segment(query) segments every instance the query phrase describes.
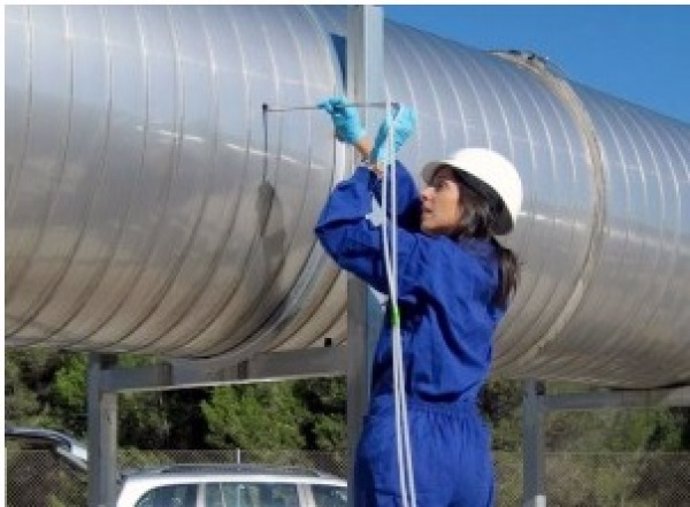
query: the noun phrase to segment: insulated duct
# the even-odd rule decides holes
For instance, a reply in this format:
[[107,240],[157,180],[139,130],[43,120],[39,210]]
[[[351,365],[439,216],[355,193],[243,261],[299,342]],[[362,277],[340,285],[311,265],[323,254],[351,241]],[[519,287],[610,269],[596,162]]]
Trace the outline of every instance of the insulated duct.
[[[313,226],[330,188],[348,173],[345,148],[334,143],[329,119],[319,111],[263,116],[261,104],[306,105],[343,90],[346,9],[332,6],[12,6],[6,6],[6,140],[6,343],[105,352],[131,352],[189,358],[225,355],[238,361],[258,352],[322,346],[327,337],[337,344],[345,339],[345,281],[314,240]],[[465,146],[489,146],[515,161],[525,186],[524,209],[508,242],[524,261],[522,279],[516,298],[500,329],[494,349],[496,374],[573,380],[624,387],[652,387],[690,382],[690,126],[570,81],[532,54],[483,52],[387,21],[385,25],[385,76],[387,96],[418,109],[418,132],[400,156],[415,171],[426,161]]]

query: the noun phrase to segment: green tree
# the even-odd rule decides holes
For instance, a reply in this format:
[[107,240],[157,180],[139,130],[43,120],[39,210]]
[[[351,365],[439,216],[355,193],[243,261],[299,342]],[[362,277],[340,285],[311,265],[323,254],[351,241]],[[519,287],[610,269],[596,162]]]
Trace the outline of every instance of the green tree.
[[50,399],[50,393],[56,372],[68,358],[68,354],[59,354],[53,351],[35,348],[27,349],[7,349],[5,357],[5,404],[6,408],[5,417],[9,424],[55,428],[64,428],[59,419],[55,416]]
[[22,379],[22,375],[21,366],[15,355],[8,352],[6,355],[5,368],[5,417],[7,422],[17,424],[30,421],[36,417],[40,417],[41,411],[41,405],[35,392],[30,389]]
[[546,435],[548,449],[573,451],[590,450],[617,452],[635,451],[680,450],[682,443],[682,428],[680,418],[669,410],[651,408],[649,409],[618,409],[551,413],[548,417]]
[[303,403],[293,394],[295,382],[281,382],[217,387],[213,389],[209,401],[201,401],[201,409],[206,419],[208,427],[207,443],[216,448],[235,447],[246,449],[304,449],[306,441],[301,429],[308,418],[308,413]]
[[310,415],[303,428],[308,448],[314,450],[341,450],[347,448],[347,437],[346,414],[347,401],[346,397],[347,389],[346,379],[342,377],[308,379],[297,381],[295,391],[305,405]]
[[85,354],[68,354],[60,368],[55,371],[54,380],[47,398],[50,402],[51,410],[61,422],[63,427],[70,430],[74,434],[80,436],[86,436],[87,418],[87,405],[86,401],[87,383],[87,358]]
[[690,450],[690,407],[678,407],[676,408],[672,408],[671,412],[675,414],[681,423],[682,430],[681,437],[681,448],[685,450]]
[[480,393],[480,408],[490,424],[492,431],[492,441],[494,450],[507,451],[515,451],[519,449],[521,444],[521,418],[522,384],[519,380],[495,379],[487,383]]
[[[174,449],[204,448],[207,428],[200,407],[201,401],[208,398],[210,389],[185,389],[183,390],[134,392],[121,393],[118,397],[120,443],[124,446],[131,446],[141,449]],[[155,364],[156,358],[131,355],[124,355],[119,358],[118,367],[131,368]]]

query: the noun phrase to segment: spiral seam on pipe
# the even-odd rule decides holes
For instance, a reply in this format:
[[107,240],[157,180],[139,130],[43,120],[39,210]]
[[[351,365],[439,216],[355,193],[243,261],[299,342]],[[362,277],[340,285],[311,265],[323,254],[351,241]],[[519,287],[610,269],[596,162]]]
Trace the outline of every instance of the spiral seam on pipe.
[[[104,52],[108,55],[105,60],[106,77],[105,81],[107,88],[105,102],[104,138],[99,151],[97,167],[98,167],[96,181],[88,199],[88,205],[85,211],[85,218],[82,222],[78,240],[75,246],[72,262],[82,246],[92,221],[93,211],[96,201],[96,196],[103,187],[105,179],[106,161],[111,131],[112,98],[111,61],[107,48],[107,37],[104,46]],[[67,313],[66,319],[59,325],[52,328],[48,334],[48,340],[55,339],[76,317],[82,310],[91,295],[98,285],[109,263],[105,262],[101,269],[97,269],[81,290],[71,311]],[[70,345],[86,340],[86,336],[60,342],[64,345]],[[101,23],[100,29],[105,33],[102,14],[98,18]],[[108,260],[115,254],[112,249]],[[69,266],[62,275],[66,277]],[[101,12],[101,6],[98,11]]]
[[[573,359],[565,357],[553,358],[541,367],[541,371],[549,375],[556,373],[561,366],[565,363],[576,371],[590,371],[595,369],[605,355],[616,349],[620,344],[615,338],[625,332],[630,325],[630,319],[619,319],[617,328],[607,335],[607,339],[604,343],[596,333],[581,333],[581,339],[582,349],[588,352]],[[618,117],[612,111],[605,109],[605,104],[597,103],[593,106],[600,110],[604,122],[611,135],[620,160],[625,160],[625,154],[634,159],[633,167],[642,167],[640,155],[635,147],[629,134]],[[603,309],[608,306],[615,306],[615,303],[609,300],[605,300],[595,306],[602,314],[607,314]],[[639,254],[635,260],[643,262],[643,255],[634,249],[623,247],[624,255],[634,252]],[[614,278],[618,279],[625,263],[620,261],[613,269],[616,274]],[[623,126],[623,133],[628,135],[624,138],[614,135],[617,131],[614,127],[619,125]],[[630,208],[631,202],[627,192],[628,198],[626,206],[628,222],[633,215]],[[635,313],[633,310],[635,303],[634,299],[627,308],[629,317],[634,318]],[[635,188],[635,185],[630,185],[630,180],[628,172],[624,172],[623,176],[626,182],[627,188]],[[631,227],[627,226],[625,237],[625,245],[630,241]],[[609,360],[609,371],[617,371],[615,364]],[[618,369],[625,369],[626,365],[619,365]],[[632,153],[625,148],[632,146]],[[647,204],[647,199],[642,200]],[[646,194],[646,188],[642,191]],[[646,237],[643,243],[647,243]]]
[[[518,346],[533,335],[532,329],[543,327],[545,318],[551,318],[552,306],[560,306],[567,295],[567,290],[561,290],[564,294],[557,298],[553,296],[559,292],[559,285],[565,285],[569,287],[573,276],[569,276],[565,281],[561,278],[553,284],[553,289],[545,307],[528,323],[522,324],[520,328],[522,334],[513,340],[516,346],[508,347],[504,354],[495,358],[498,361],[507,361],[512,357],[519,356],[523,352]],[[565,125],[561,116],[553,101],[548,99],[546,109],[542,109],[539,101],[528,87],[519,82],[519,86],[530,101],[545,135],[549,149],[550,159],[552,167],[556,167],[556,159],[554,149],[554,143],[545,116],[548,109],[552,112],[563,132],[568,152],[572,163],[574,153],[572,144],[567,134]],[[520,102],[514,91],[509,85],[505,77],[501,75],[522,116],[530,146],[536,144],[536,138],[525,115],[520,106]],[[502,328],[510,328],[512,333],[515,328],[511,326],[520,311],[512,311],[506,317],[506,321],[502,324]],[[573,243],[575,234],[572,224],[569,228],[570,245]],[[533,165],[536,164],[534,150],[529,150]],[[525,298],[525,306],[530,301],[531,293]],[[515,68],[516,72],[520,69]]]
[[[623,117],[623,108],[619,117],[623,132],[627,134],[636,156],[642,168],[642,158],[639,153],[632,132],[627,129],[626,124],[635,127],[639,136],[643,141],[653,163],[654,170],[651,179],[658,184],[658,190],[661,194],[660,201],[662,207],[659,218],[659,222],[655,228],[657,233],[657,241],[649,241],[653,256],[653,272],[660,273],[659,264],[663,256],[661,249],[667,243],[663,241],[664,234],[667,202],[665,198],[663,181],[659,169],[659,163],[656,158],[655,152],[649,144],[647,136],[643,135],[633,118],[628,114],[629,123]],[[661,301],[664,295],[664,291],[658,291],[657,297],[652,299],[654,284],[649,284],[641,289],[642,297],[638,298],[637,307],[633,307],[630,319],[626,320],[625,326],[619,331],[610,335],[607,345],[611,348],[618,344],[614,338],[627,335],[631,329],[643,330],[646,326],[640,321],[645,315],[644,307],[650,307],[654,310],[646,316],[645,322],[649,322],[651,315],[659,310]],[[601,364],[603,354],[610,352],[605,345],[601,350],[602,354],[592,362],[591,366],[595,367]],[[654,339],[648,340],[648,345],[636,350],[636,355],[644,355],[650,344]],[[665,285],[668,286],[670,276],[665,276]],[[615,366],[611,371],[615,374],[617,370]],[[669,262],[669,266],[673,267],[673,262]],[[645,194],[647,194],[647,186],[645,186]],[[617,369],[623,369],[622,365]],[[642,339],[646,337],[641,334]]]
[[[201,29],[208,52],[207,56],[211,73],[209,80],[212,98],[211,102],[212,122],[215,128],[211,129],[212,146],[208,158],[210,162],[210,167],[205,177],[202,200],[190,233],[168,280],[165,291],[154,306],[149,316],[127,335],[122,335],[115,343],[126,343],[131,340],[131,336],[140,332],[140,327],[147,321],[155,320],[155,313],[160,309],[171,289],[176,282],[186,262],[189,262],[189,254],[198,236],[200,227],[207,210],[213,176],[218,169],[218,151],[219,95],[216,84],[217,80],[216,59],[206,26],[199,15]],[[158,336],[153,336],[133,346],[132,351],[144,350],[163,339],[167,333],[186,317],[189,310],[195,303],[203,292],[206,284],[212,275],[214,267],[212,263],[206,270],[202,283],[197,282],[197,288],[180,301],[175,302],[174,317],[166,321],[162,330],[157,332]]]
[[[69,254],[66,255],[67,259],[52,285],[48,286],[40,304],[29,318],[33,321],[52,302],[54,303],[55,296],[61,285],[67,276],[71,268],[75,263],[75,258],[84,240],[94,205],[96,193],[95,189],[88,194],[82,215],[86,218],[80,222],[78,234],[69,249]],[[84,293],[92,284],[87,283],[86,288],[82,290],[80,296],[76,298],[79,303],[73,305],[74,310],[67,312],[67,319],[57,326],[51,327],[48,333],[48,339],[58,335],[81,310],[85,300]],[[107,131],[99,156],[99,169],[94,186],[99,188],[102,184],[103,174],[105,165],[104,161],[109,137],[109,123],[105,121]],[[75,39],[70,38],[71,72],[73,87],[73,92],[70,96],[74,95],[75,56]],[[59,343],[65,347],[81,341],[86,337],[75,337],[67,340],[62,339]],[[69,21],[68,8],[65,7],[65,30],[69,34],[70,26]],[[25,326],[14,331],[17,335]],[[72,137],[70,129],[67,136]]]
[[[33,91],[32,70],[33,48],[31,32],[32,23],[31,20],[31,10],[29,6],[21,6],[26,12],[26,59],[27,63],[26,68],[27,90],[26,113],[24,119],[24,130],[18,164],[14,170],[7,175],[9,179],[5,190],[6,210],[12,210],[17,197],[16,187],[18,183],[20,174],[24,165],[28,148],[28,144],[29,134],[31,130],[31,116]],[[9,293],[6,293],[6,299],[9,300]]]
[[[71,130],[73,107],[73,57],[72,45],[68,44],[69,49],[68,66],[68,104],[66,108],[66,125],[65,132],[60,141],[61,154],[57,163],[58,168],[58,174],[51,186],[49,197],[39,220],[38,235],[35,239],[23,264],[16,272],[16,276],[12,278],[6,292],[6,298],[10,300],[30,269],[41,244],[43,243],[45,234],[58,191],[62,183],[65,171],[67,154],[70,141],[69,134]],[[34,307],[37,303],[32,301],[22,315],[15,319],[19,322],[14,326],[10,326],[6,333],[15,334],[24,327],[34,313]],[[60,6],[64,25],[67,23],[65,10],[65,6]],[[46,296],[38,296],[39,303]]]
[[[114,262],[121,247],[123,237],[131,218],[132,204],[138,185],[134,185],[127,196],[127,202],[118,222],[118,228],[111,251],[106,264],[103,269],[103,275],[98,281],[94,294],[107,278],[108,270],[112,269]],[[135,288],[147,264],[146,259],[139,264],[135,274],[129,283],[130,289],[126,291],[120,291],[119,301],[114,304],[110,312],[99,320],[90,331],[86,332],[84,337],[73,344],[77,344],[92,340],[95,335],[104,329],[125,303],[131,293]],[[144,82],[145,94],[141,152],[137,169],[137,178],[142,178],[148,147],[149,110],[150,104],[148,64],[146,60],[147,51],[143,51],[142,65],[144,70]],[[159,226],[168,204],[172,175],[164,180],[166,184],[166,197],[163,211],[161,212],[153,234],[151,234],[146,251],[145,259],[149,258],[159,230]],[[113,52],[111,46],[115,40],[108,40],[108,25],[104,23],[105,31],[106,51],[109,61],[109,77],[110,103],[112,104],[115,91],[113,80]],[[141,45],[145,43],[142,37],[143,32],[138,13],[136,19]],[[177,138],[170,155],[172,161],[177,142]],[[111,171],[113,164],[110,160],[105,164]],[[112,125],[112,106],[109,118],[109,125]],[[97,350],[104,349],[103,344],[99,343]],[[102,15],[105,20],[108,16],[105,10]],[[137,7],[133,7],[137,13]]]
[[[180,56],[180,37],[171,13],[170,7],[166,5],[167,18],[170,26],[175,53],[176,69],[180,84],[178,88],[179,114],[179,129],[176,133],[175,143],[176,149],[174,159],[171,166],[171,175],[168,181],[165,205],[151,238],[150,245],[145,261],[140,264],[140,272],[130,293],[136,291],[142,280],[141,275],[149,264],[158,244],[159,235],[170,212],[171,192],[174,188],[173,182],[180,177],[180,169],[185,142],[186,102],[186,86],[185,77]],[[172,258],[169,263],[169,271],[159,287],[153,289],[154,294],[150,303],[141,308],[139,314],[132,319],[129,329],[125,329],[116,338],[101,342],[102,347],[106,348],[123,342],[153,316],[176,278],[180,265],[184,260],[184,256],[180,252],[176,258]],[[124,296],[118,306],[118,310],[130,299]],[[137,26],[140,32],[140,40],[142,37],[143,29],[138,21]],[[189,237],[182,247],[182,252],[185,252],[188,245]],[[146,122],[148,123],[148,109],[150,105],[147,100],[146,115]],[[138,10],[135,5],[135,18],[139,20]],[[147,151],[143,150],[144,158]],[[145,71],[148,80],[148,70]],[[148,68],[148,63],[144,67]]]
[[[183,337],[175,343],[171,344],[169,351],[171,355],[182,349],[191,348],[197,341],[201,339],[204,333],[220,319],[235,296],[236,290],[242,279],[242,274],[236,272],[235,276],[225,286],[224,295],[213,310],[194,332],[187,336]],[[247,185],[247,177],[251,163],[251,147],[254,140],[251,126],[249,121],[244,121],[247,127],[241,175],[241,187],[230,223],[226,229],[223,243],[225,247],[221,250],[224,255],[230,245],[229,240],[238,222],[242,200],[241,196]],[[227,16],[227,11],[224,7],[223,12],[224,17],[233,28],[233,32],[237,41],[238,54],[241,61],[241,69],[246,70],[248,65],[242,38],[234,21]],[[252,107],[251,92],[246,71],[244,77],[244,95],[245,110],[247,115],[245,119],[248,120]],[[253,241],[248,248],[243,248],[244,254],[241,264],[246,266],[248,260],[253,250]],[[219,254],[219,260],[223,256]]]
[[605,189],[604,168],[601,152],[594,125],[591,118],[574,90],[568,82],[550,71],[546,66],[528,62],[509,54],[499,55],[536,74],[563,102],[571,113],[573,119],[580,127],[584,138],[594,183],[595,195],[592,218],[592,227],[585,260],[581,270],[581,275],[575,286],[571,296],[550,328],[530,348],[522,357],[517,359],[518,364],[522,364],[534,358],[550,341],[554,340],[565,327],[581,305],[585,293],[591,282],[603,241],[603,233],[605,221]]

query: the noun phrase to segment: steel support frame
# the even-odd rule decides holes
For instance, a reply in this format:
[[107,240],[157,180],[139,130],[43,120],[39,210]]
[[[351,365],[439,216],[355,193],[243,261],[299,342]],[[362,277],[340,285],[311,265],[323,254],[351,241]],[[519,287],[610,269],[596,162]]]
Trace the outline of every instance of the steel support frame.
[[320,377],[346,375],[346,347],[342,346],[258,354],[249,360],[231,364],[222,359],[198,360],[179,360],[141,367],[119,368],[115,355],[93,353],[89,355],[87,400],[88,408],[88,505],[96,507],[113,507],[116,501],[118,469],[117,464],[117,396],[118,392],[180,389],[216,385],[285,380],[295,378]]
[[522,427],[523,433],[523,507],[546,507],[545,485],[544,422],[545,417],[544,400],[545,389],[543,383],[530,378],[523,383],[523,396],[522,411],[523,423]]
[[[347,415],[349,460],[348,477],[349,490],[348,505],[353,507],[356,496],[354,476],[354,467],[357,445],[362,427],[362,421],[368,406],[372,351],[381,324],[382,314],[379,302],[367,284],[348,274],[347,292],[348,330]],[[354,102],[382,102],[385,97],[383,66],[383,11],[381,7],[357,5],[348,7],[347,30],[347,63],[346,94]],[[359,114],[368,132],[372,131],[376,123],[384,116],[379,112],[364,108]],[[352,150],[348,150],[347,164],[352,168],[356,164]]]
[[248,360],[232,363],[222,359],[192,360],[175,360],[147,366],[122,369],[111,369],[103,372],[101,376],[102,390],[113,392],[163,390],[180,389],[268,381],[279,381],[302,378],[337,376],[346,374],[346,346],[338,346],[278,352],[260,353]]
[[116,356],[103,354],[89,353],[87,387],[88,480],[88,505],[94,507],[110,507],[115,505],[117,482],[117,393],[103,389],[103,373],[117,365]]
[[530,378],[523,385],[523,507],[546,507],[547,501],[545,490],[545,455],[544,436],[545,424],[548,414],[555,411],[592,410],[596,409],[666,407],[690,407],[690,386],[683,386],[645,390],[606,390],[548,395],[542,382]]

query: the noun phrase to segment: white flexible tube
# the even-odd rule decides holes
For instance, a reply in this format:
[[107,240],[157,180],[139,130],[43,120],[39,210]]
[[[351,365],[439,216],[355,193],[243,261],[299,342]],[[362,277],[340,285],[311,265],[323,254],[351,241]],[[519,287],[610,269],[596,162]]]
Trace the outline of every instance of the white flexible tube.
[[[390,157],[387,152],[384,161],[384,168],[382,178],[382,195],[381,204],[383,209],[382,228],[382,237],[384,262],[389,288],[389,297],[394,313],[395,309],[394,302],[397,301],[395,282],[398,278],[393,276],[388,228],[387,206],[388,202],[388,183],[390,163]],[[399,380],[396,366],[397,360],[397,348],[400,344],[395,338],[393,331],[391,335],[392,347],[393,374],[395,429],[396,445],[400,487],[403,507],[408,507],[407,499],[406,482],[402,465],[404,461],[404,456],[403,443],[400,428],[400,408],[398,396],[399,386],[398,387]],[[385,121],[391,124],[390,119],[390,111],[388,103],[386,101]]]
[[392,255],[394,266],[393,274],[395,283],[396,307],[398,313],[396,319],[396,324],[394,328],[398,343],[399,359],[397,363],[399,374],[399,391],[402,419],[401,431],[403,438],[403,445],[410,501],[412,507],[416,507],[416,496],[413,471],[412,458],[412,452],[409,433],[409,428],[406,396],[404,364],[402,350],[401,323],[400,319],[399,308],[397,304],[398,292],[397,279],[398,281],[397,208],[397,193],[396,176],[397,166],[395,160],[395,130],[394,123],[391,122],[389,141],[389,151],[391,159],[391,195],[394,205],[392,214],[393,218],[392,229],[394,232],[392,236]]
[[[386,120],[389,127],[388,132],[386,156],[384,162],[382,201],[383,213],[382,233],[383,237],[384,262],[388,279],[392,321],[391,330],[393,372],[396,443],[401,494],[403,507],[416,507],[416,496],[407,410],[404,367],[399,308],[397,303],[398,299],[397,216],[396,168],[395,157],[395,131],[390,101],[386,100]],[[387,209],[389,180],[391,186],[390,227],[388,227]]]

